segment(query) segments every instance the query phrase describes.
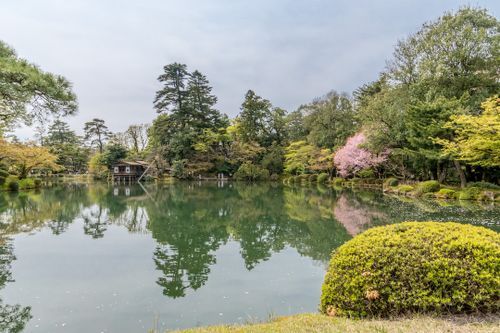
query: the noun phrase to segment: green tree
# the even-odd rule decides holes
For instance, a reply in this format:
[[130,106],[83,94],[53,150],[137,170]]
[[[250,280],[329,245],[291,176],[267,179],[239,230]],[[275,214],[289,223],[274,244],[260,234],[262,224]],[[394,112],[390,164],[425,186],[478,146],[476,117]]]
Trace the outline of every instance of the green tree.
[[77,136],[75,132],[70,129],[68,124],[60,120],[57,120],[49,127],[47,135],[44,141],[44,146],[48,147],[50,152],[57,156],[57,164],[63,166],[67,171],[74,172],[83,172],[86,170],[87,166],[89,152],[87,148],[83,147],[82,140]]
[[326,95],[313,101],[312,103],[302,106],[298,109],[304,114],[304,123],[308,133],[307,139],[310,143],[319,147],[330,148],[342,146],[347,138],[355,132],[357,125],[354,118],[354,114],[352,104],[350,99],[346,94],[342,94],[332,91]]
[[[454,12],[448,12],[435,21],[424,24],[418,32],[399,42],[394,53],[394,58],[389,67],[389,74],[392,80],[401,84],[411,86],[412,94],[415,98],[422,100],[429,96],[443,96],[450,99],[454,98],[463,100],[471,112],[480,112],[480,105],[482,101],[500,90],[500,82],[498,78],[498,69],[500,65],[499,45],[500,41],[500,22],[484,9],[466,7]],[[461,99],[465,94],[469,98]]]
[[111,134],[108,128],[105,124],[104,120],[96,118],[95,117],[92,121],[86,122],[84,128],[85,136],[85,140],[90,142],[91,146],[95,146],[99,149],[99,153],[103,153],[105,143]]
[[270,101],[259,96],[254,91],[250,90],[245,94],[245,99],[241,107],[241,112],[238,117],[238,129],[240,137],[243,142],[255,142],[264,147],[268,147],[274,142],[280,144],[284,142],[286,137],[286,131],[285,110],[273,107]]
[[72,91],[71,83],[63,77],[58,75],[43,71],[38,67],[21,58],[18,57],[14,50],[0,40],[0,133],[20,124],[30,125],[36,120],[42,120],[50,116],[61,116],[76,114],[78,107],[76,96]]
[[481,115],[476,116],[470,115],[458,115],[452,116],[450,121],[443,127],[454,132],[453,138],[443,139],[437,138],[436,143],[443,145],[443,152],[446,156],[450,155],[455,158],[470,165],[478,166],[486,168],[496,168],[500,167],[500,99],[496,96],[487,100],[482,104],[484,111]]
[[102,154],[101,158],[100,159],[102,164],[107,166],[109,170],[115,163],[122,159],[126,158],[127,154],[127,148],[122,145],[118,143],[112,142],[110,142],[106,147]]
[[187,67],[185,64],[173,63],[168,65],[164,66],[164,72],[158,77],[158,81],[163,84],[163,88],[157,91],[154,103],[154,107],[158,113],[170,113],[174,115],[175,120],[184,125],[186,109],[187,90],[186,90],[188,75]]

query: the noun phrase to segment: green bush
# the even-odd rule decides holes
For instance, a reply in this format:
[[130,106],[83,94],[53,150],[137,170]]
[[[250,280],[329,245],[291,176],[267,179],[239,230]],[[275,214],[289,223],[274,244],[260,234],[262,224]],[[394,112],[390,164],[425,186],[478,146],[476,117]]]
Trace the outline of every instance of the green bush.
[[398,179],[397,179],[393,177],[386,179],[384,182],[384,187],[394,187],[398,185],[399,183]]
[[441,188],[436,194],[435,192],[435,196],[436,198],[445,199],[451,199],[456,198],[456,191],[452,190],[453,189]]
[[318,175],[317,180],[318,183],[325,183],[328,179],[329,175],[326,173],[322,173]]
[[396,191],[399,193],[403,193],[404,194],[408,193],[414,190],[414,187],[410,185],[404,185],[404,184],[396,187]]
[[278,181],[279,179],[279,175],[277,174],[272,174],[269,176],[269,180],[274,181]]
[[458,198],[461,200],[477,200],[481,192],[481,189],[474,187],[467,187],[469,188],[462,189],[459,193],[459,194]]
[[35,179],[34,178],[34,182],[35,188],[40,188],[42,186],[42,182],[41,179],[37,179],[39,178]]
[[269,171],[257,165],[248,162],[244,162],[239,168],[234,175],[234,178],[238,180],[254,181],[265,180],[269,179]]
[[406,222],[387,226],[371,228],[340,247],[334,252],[322,289],[321,311],[328,314],[355,317],[387,317],[415,313],[446,314],[450,313],[487,312],[497,313],[500,309],[499,297],[500,285],[500,233],[484,228],[465,224],[430,222]]
[[19,180],[17,176],[16,176],[11,175],[6,178],[5,183],[6,189],[10,191],[18,191],[19,189]]
[[475,187],[485,189],[500,190],[500,186],[492,183],[486,182],[471,182],[467,184],[467,187]]
[[35,184],[34,179],[30,178],[26,178],[19,181],[19,188],[23,190],[30,189],[31,189],[35,188]]
[[430,181],[426,181],[418,183],[415,189],[415,191],[417,195],[421,195],[425,193],[437,192],[440,189],[440,185],[438,181],[432,180],[428,180]]
[[358,177],[363,178],[374,178],[375,175],[373,170],[371,169],[362,169],[364,170],[360,170],[357,174]]
[[309,179],[308,177],[309,182],[313,183],[317,182],[317,179],[318,175],[316,174],[313,174],[309,175]]

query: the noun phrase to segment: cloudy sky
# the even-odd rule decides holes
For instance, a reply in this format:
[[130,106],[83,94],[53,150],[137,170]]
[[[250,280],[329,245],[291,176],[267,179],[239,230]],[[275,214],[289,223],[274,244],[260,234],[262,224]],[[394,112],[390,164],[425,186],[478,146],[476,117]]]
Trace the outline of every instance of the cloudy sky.
[[[96,117],[104,119],[112,131],[124,131],[129,124],[149,122],[156,116],[151,104],[155,93],[160,87],[156,79],[165,64],[178,61],[187,64],[190,70],[198,69],[208,77],[219,99],[218,108],[230,116],[237,114],[246,90],[252,89],[275,105],[291,110],[333,89],[350,93],[361,84],[374,80],[390,58],[396,41],[417,30],[423,22],[437,18],[445,11],[468,5],[485,7],[497,18],[500,12],[500,1],[400,0],[162,0],[0,0],[0,38],[15,48],[20,56],[37,64],[45,70],[64,75],[72,82],[79,101],[79,115],[67,119],[73,129],[81,133],[84,122]],[[25,138],[31,136],[31,129],[17,130],[18,135]]]

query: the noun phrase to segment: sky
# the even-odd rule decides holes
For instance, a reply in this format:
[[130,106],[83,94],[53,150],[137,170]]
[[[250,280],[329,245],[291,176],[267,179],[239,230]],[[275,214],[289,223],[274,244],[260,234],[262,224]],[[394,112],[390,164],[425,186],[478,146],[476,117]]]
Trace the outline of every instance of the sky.
[[[245,92],[251,89],[277,106],[293,111],[299,106],[332,90],[350,93],[362,84],[375,80],[391,56],[396,42],[419,29],[424,22],[436,19],[444,12],[468,5],[484,7],[497,18],[500,12],[500,1],[400,0],[196,0],[0,0],[0,39],[16,49],[18,55],[38,65],[44,70],[65,76],[72,83],[79,102],[78,115],[65,119],[76,132],[81,134],[85,122],[97,117],[105,120],[112,132],[123,131],[130,125],[151,122],[157,115],[152,106],[155,93],[161,86],[157,79],[165,65],[174,62],[185,63],[190,71],[197,69],[207,76],[218,99],[217,108],[231,117],[238,115]],[[25,139],[34,136],[31,128],[21,128],[14,133]]]

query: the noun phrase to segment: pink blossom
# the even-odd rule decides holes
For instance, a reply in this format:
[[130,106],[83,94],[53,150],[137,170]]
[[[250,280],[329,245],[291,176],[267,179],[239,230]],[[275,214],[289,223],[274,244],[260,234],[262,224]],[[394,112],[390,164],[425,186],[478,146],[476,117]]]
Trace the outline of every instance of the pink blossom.
[[387,160],[388,150],[378,155],[371,153],[369,150],[358,147],[364,143],[365,143],[366,139],[365,135],[361,132],[349,138],[344,146],[335,152],[334,163],[340,176],[345,177],[350,175],[354,175],[361,170],[376,166],[386,161]]

